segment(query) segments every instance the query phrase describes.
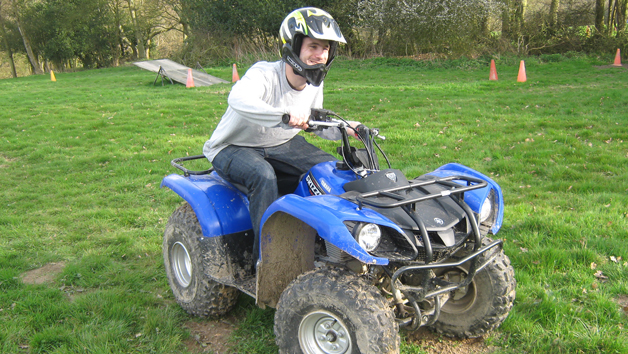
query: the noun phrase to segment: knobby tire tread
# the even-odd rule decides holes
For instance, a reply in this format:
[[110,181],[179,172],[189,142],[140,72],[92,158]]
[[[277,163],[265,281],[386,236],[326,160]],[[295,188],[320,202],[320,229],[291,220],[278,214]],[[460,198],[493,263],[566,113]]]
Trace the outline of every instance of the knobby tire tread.
[[[204,269],[199,241],[203,237],[202,230],[195,213],[189,204],[185,203],[174,211],[169,219],[164,235],[163,248],[166,271],[168,280],[176,300],[185,311],[194,316],[203,317],[217,317],[225,315],[236,305],[240,291],[235,288],[221,284],[204,276]],[[193,278],[190,291],[182,291],[172,273],[169,261],[169,252],[170,242],[178,242],[185,244],[190,254],[193,270]]]

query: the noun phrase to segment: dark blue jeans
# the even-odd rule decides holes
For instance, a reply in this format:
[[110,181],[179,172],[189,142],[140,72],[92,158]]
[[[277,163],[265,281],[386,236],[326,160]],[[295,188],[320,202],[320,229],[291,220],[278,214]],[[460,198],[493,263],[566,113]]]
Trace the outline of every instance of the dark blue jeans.
[[298,135],[285,143],[274,147],[258,148],[244,147],[231,145],[222,150],[213,158],[212,165],[217,173],[230,182],[243,185],[248,189],[249,209],[255,237],[254,251],[255,261],[258,257],[259,237],[262,216],[266,210],[278,197],[277,177],[275,171],[279,171],[285,174],[299,176],[305,173],[316,164],[323,162],[337,160],[332,156],[306,141],[302,136]]

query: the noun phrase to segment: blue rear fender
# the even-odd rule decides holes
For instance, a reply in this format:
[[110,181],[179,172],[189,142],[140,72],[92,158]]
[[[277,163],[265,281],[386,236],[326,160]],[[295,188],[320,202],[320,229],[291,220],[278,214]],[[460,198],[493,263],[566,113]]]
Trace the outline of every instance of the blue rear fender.
[[492,234],[496,234],[502,226],[504,204],[502,191],[500,186],[490,178],[477,171],[463,165],[455,163],[450,163],[440,167],[432,172],[427,174],[439,177],[457,176],[455,175],[467,176],[484,180],[489,184],[487,187],[470,191],[464,193],[464,200],[474,212],[479,213],[484,201],[488,196],[491,190],[495,192],[496,203],[498,207],[496,219],[491,229]]
[[321,238],[333,244],[348,254],[366,264],[386,265],[390,262],[385,258],[375,257],[367,253],[357,242],[345,226],[344,221],[369,222],[393,228],[400,233],[404,233],[396,224],[375,211],[368,209],[358,210],[357,205],[336,196],[330,195],[303,197],[294,194],[290,194],[280,198],[267,209],[261,222],[262,227],[274,213],[282,212],[290,215],[313,228]]
[[194,210],[205,237],[214,237],[242,232],[253,229],[249,212],[249,202],[245,195],[223,179],[214,172],[208,175],[191,175],[187,177],[176,174],[167,175],[162,181],[161,187],[168,187],[189,203]]

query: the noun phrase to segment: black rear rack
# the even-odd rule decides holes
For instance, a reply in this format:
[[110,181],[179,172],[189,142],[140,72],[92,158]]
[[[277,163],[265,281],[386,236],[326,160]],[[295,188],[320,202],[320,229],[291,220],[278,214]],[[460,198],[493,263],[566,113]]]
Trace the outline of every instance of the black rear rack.
[[179,170],[183,171],[185,177],[189,177],[191,175],[203,175],[211,173],[213,171],[213,167],[207,170],[197,171],[192,171],[187,169],[178,163],[185,161],[187,161],[207,158],[203,155],[195,155],[193,156],[189,156],[178,158],[171,160],[171,165]]

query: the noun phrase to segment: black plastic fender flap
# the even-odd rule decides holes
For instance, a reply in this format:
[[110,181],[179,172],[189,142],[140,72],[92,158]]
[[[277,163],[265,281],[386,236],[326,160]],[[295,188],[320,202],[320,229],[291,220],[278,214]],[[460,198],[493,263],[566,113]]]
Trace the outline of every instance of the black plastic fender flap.
[[298,276],[314,268],[314,252],[316,231],[304,222],[288,214],[281,212],[277,212],[267,219],[262,228],[260,250],[260,260],[257,267],[257,284],[256,303],[261,308],[268,306],[275,308],[284,289]]

